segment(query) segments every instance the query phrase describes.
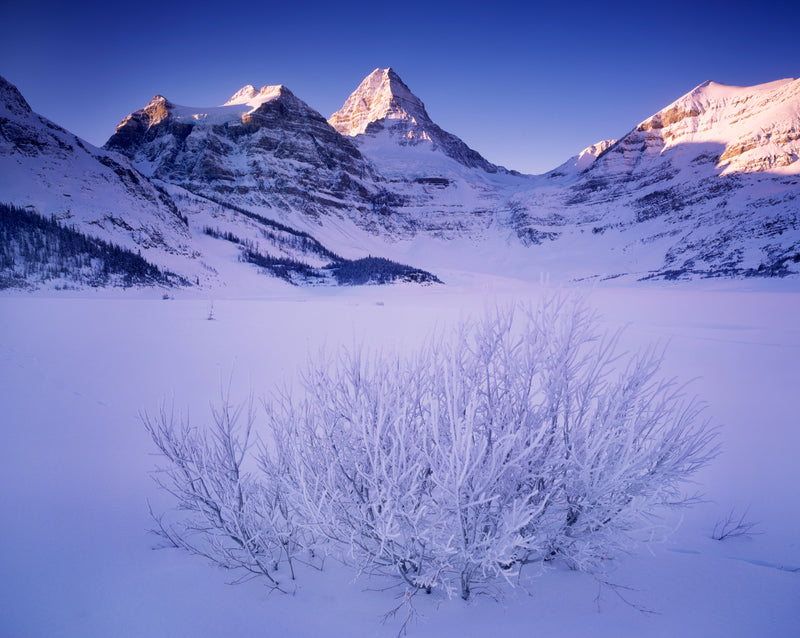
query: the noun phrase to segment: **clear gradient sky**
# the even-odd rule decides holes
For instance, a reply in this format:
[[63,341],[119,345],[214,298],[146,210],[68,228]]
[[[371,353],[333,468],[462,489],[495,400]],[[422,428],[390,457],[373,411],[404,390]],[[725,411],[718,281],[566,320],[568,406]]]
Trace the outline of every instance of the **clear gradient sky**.
[[0,75],[17,85],[34,110],[96,145],[103,145],[123,116],[147,103],[158,92],[177,104],[200,106],[220,105],[245,84],[283,84],[326,117],[338,109],[363,78],[375,68],[392,66],[416,95],[424,101],[431,119],[495,162],[527,173],[547,171],[596,141],[621,136],[643,120],[707,79],[727,84],[751,85],[800,75],[800,0],[655,2],[483,1],[444,2],[408,0],[362,2],[293,0],[249,2],[227,1],[85,2],[0,0]]

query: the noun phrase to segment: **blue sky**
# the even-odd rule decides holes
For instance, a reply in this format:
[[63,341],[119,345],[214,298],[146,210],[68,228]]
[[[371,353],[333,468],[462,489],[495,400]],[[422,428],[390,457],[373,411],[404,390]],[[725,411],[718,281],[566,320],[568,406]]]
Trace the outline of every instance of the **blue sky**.
[[284,84],[326,117],[335,112],[363,78],[376,67],[392,66],[425,104],[432,119],[496,163],[526,172],[543,173],[598,140],[621,136],[645,118],[707,79],[729,84],[750,85],[800,75],[800,51],[797,39],[800,1],[724,2],[549,2],[543,7],[531,2],[298,2],[217,2],[213,6],[197,2],[13,2],[0,0],[0,73],[19,88],[36,111],[95,144],[102,145],[122,118],[158,93],[179,104],[203,106],[219,105],[244,84]]

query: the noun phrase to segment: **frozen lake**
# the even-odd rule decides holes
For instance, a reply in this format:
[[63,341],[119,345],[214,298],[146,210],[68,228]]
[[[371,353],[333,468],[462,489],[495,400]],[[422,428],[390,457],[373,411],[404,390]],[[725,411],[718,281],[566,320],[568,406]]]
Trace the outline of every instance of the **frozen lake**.
[[[7,636],[348,636],[395,636],[401,619],[380,620],[396,604],[395,593],[331,563],[324,573],[303,573],[292,595],[272,593],[256,581],[229,587],[233,575],[175,550],[153,551],[147,503],[163,509],[170,502],[148,475],[159,460],[138,416],[142,409],[154,413],[165,400],[197,424],[207,420],[209,403],[218,398],[221,380],[232,379],[232,398],[262,397],[276,384],[291,379],[315,351],[354,343],[411,350],[426,336],[493,303],[536,299],[548,290],[537,285],[504,283],[495,287],[369,288],[319,291],[287,290],[270,297],[213,299],[213,321],[208,320],[212,300],[190,293],[164,301],[157,292],[14,295],[0,298],[0,400],[4,437],[0,452],[0,573],[0,634]],[[696,477],[707,501],[687,511],[668,540],[642,546],[632,555],[617,559],[608,579],[631,589],[618,592],[634,604],[658,612],[645,615],[590,577],[557,567],[498,602],[484,597],[469,602],[417,596],[420,619],[409,626],[409,636],[545,635],[550,636],[776,636],[793,634],[800,625],[800,421],[796,398],[800,389],[800,293],[774,286],[694,286],[608,287],[583,292],[609,330],[626,327],[621,343],[632,351],[654,342],[667,346],[663,373],[692,383],[689,389],[708,403],[707,416],[721,427],[722,454]],[[757,524],[753,538],[711,540],[713,525],[733,509]]]

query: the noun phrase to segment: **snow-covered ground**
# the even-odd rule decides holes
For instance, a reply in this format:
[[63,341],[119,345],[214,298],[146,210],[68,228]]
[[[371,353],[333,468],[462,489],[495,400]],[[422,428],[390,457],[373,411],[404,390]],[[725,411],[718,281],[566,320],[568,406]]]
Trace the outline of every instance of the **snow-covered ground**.
[[[137,415],[142,409],[154,413],[164,399],[199,425],[207,419],[209,403],[219,397],[220,381],[232,378],[232,397],[245,398],[251,389],[257,398],[294,373],[318,348],[359,343],[411,349],[429,333],[496,301],[533,300],[548,291],[544,286],[490,278],[447,286],[301,290],[278,285],[254,299],[230,291],[213,302],[190,290],[165,301],[157,291],[12,294],[0,298],[0,402],[4,437],[0,452],[0,636],[152,637],[197,636],[396,636],[404,616],[381,622],[383,614],[397,603],[397,590],[379,591],[386,583],[354,578],[350,572],[329,562],[327,571],[302,573],[292,594],[271,593],[257,581],[229,587],[234,576],[175,550],[153,551],[147,502],[161,510],[170,504],[148,475],[159,459]],[[722,454],[696,478],[708,500],[665,523],[678,528],[668,539],[641,546],[633,555],[614,559],[607,580],[632,589],[614,590],[591,577],[556,567],[498,601],[480,597],[468,603],[420,595],[414,599],[420,617],[408,626],[409,636],[463,637],[492,635],[591,636],[790,636],[800,627],[800,424],[797,400],[800,378],[800,291],[796,283],[747,281],[740,284],[698,283],[676,287],[610,286],[583,291],[610,329],[627,326],[621,342],[633,350],[655,341],[668,344],[663,373],[694,381],[690,389],[708,402],[708,417],[721,426]],[[710,538],[714,524],[733,509],[758,525],[754,537],[716,541]]]

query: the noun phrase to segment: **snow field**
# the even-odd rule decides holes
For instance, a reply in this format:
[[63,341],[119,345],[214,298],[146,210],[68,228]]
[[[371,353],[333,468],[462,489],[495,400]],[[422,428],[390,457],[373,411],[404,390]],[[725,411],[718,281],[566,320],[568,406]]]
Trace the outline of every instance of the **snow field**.
[[[276,290],[271,298],[214,298],[214,321],[207,320],[211,300],[194,297],[161,300],[156,293],[46,297],[21,295],[0,298],[0,391],[5,439],[0,452],[0,501],[3,505],[0,559],[0,634],[11,636],[395,636],[403,621],[403,611],[382,625],[382,615],[396,604],[397,591],[379,591],[386,583],[353,579],[353,573],[330,562],[325,573],[303,572],[292,595],[269,594],[259,582],[228,586],[234,575],[208,566],[204,560],[171,550],[153,551],[147,500],[157,510],[169,507],[170,499],[158,491],[147,474],[159,461],[137,414],[142,409],[154,414],[163,398],[198,426],[209,419],[209,402],[219,399],[220,381],[231,378],[232,398],[264,397],[275,384],[291,379],[318,348],[361,343],[373,347],[412,349],[434,329],[442,330],[462,316],[478,313],[487,302],[538,298],[543,287],[501,283],[490,293],[476,291],[480,286],[417,289],[403,286],[324,291]],[[617,592],[633,603],[659,613],[642,614],[592,578],[556,567],[509,594],[500,603],[481,597],[468,604],[419,595],[413,600],[421,617],[409,626],[410,636],[550,635],[555,636],[790,636],[800,619],[800,511],[800,469],[796,462],[800,431],[794,400],[800,374],[799,292],[716,290],[699,287],[603,288],[586,293],[610,330],[625,326],[621,344],[633,350],[653,342],[668,343],[663,374],[694,381],[689,389],[708,402],[708,417],[721,426],[722,454],[696,478],[708,501],[684,512],[682,524],[666,541],[648,544],[613,562],[609,582],[634,588]],[[709,538],[715,522],[734,508],[758,524],[754,537],[715,542]],[[672,530],[680,521],[671,518],[664,525]]]

